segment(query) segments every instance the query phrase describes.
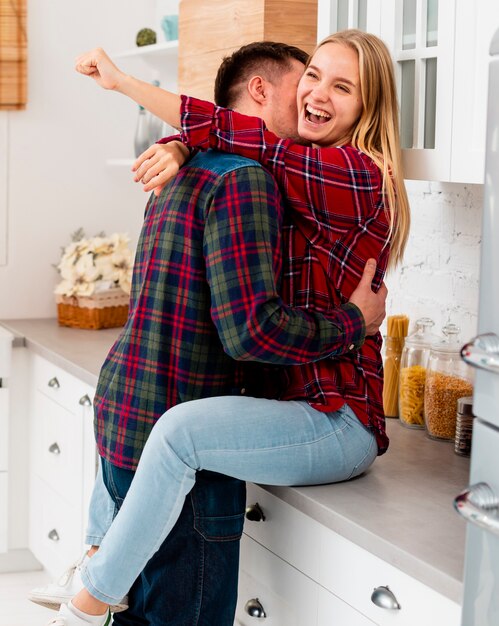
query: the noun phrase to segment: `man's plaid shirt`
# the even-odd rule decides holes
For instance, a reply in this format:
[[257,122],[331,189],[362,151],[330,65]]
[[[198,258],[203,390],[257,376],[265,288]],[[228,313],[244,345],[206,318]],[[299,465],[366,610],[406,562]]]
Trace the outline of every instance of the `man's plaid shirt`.
[[219,395],[241,394],[245,383],[244,366],[238,368],[233,360],[269,362],[278,365],[299,364],[348,351],[363,344],[365,330],[362,316],[355,305],[347,304],[333,312],[329,321],[317,311],[292,309],[284,304],[278,291],[282,262],[281,224],[283,212],[280,194],[273,178],[259,165],[241,157],[211,152],[197,155],[179,174],[158,198],[150,197],[136,255],[128,320],[120,336],[108,355],[100,374],[95,400],[96,431],[99,453],[118,467],[134,469],[154,423],[170,407],[184,401]]
[[[383,198],[381,172],[372,159],[352,146],[316,149],[280,139],[266,129],[262,119],[248,117],[193,98],[182,96],[182,140],[191,147],[205,149],[209,147],[226,152],[240,154],[260,162],[274,175],[290,208],[290,226],[285,236],[285,257],[288,263],[284,273],[283,296],[290,304],[327,314],[347,301],[359,281],[368,257],[377,259],[377,271],[373,286],[377,290],[382,282],[389,255],[389,226]],[[346,401],[362,422],[376,433],[379,454],[385,452],[388,444],[382,403],[383,371],[381,352],[381,337],[379,333],[374,337],[368,337],[359,351],[347,353],[340,359],[324,359],[318,362],[286,369],[287,384],[283,399],[307,399],[312,406],[323,411],[336,410]]]

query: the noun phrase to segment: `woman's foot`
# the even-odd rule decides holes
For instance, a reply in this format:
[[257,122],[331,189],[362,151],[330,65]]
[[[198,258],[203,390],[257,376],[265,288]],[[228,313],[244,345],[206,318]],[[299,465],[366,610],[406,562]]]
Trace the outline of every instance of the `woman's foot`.
[[[32,589],[28,596],[28,600],[53,610],[58,610],[62,604],[66,604],[83,588],[83,584],[81,580],[81,571],[85,566],[91,556],[97,551],[98,547],[92,547],[89,551],[84,553],[81,558],[68,569],[57,582],[50,583],[45,586]],[[129,607],[126,596],[121,602],[110,608],[114,612],[118,612],[126,610]]]
[[84,613],[75,607],[73,605],[70,601],[68,605],[62,605],[58,613],[54,619],[49,622],[47,626],[109,626],[111,623],[111,614],[109,609],[102,615],[91,615]]

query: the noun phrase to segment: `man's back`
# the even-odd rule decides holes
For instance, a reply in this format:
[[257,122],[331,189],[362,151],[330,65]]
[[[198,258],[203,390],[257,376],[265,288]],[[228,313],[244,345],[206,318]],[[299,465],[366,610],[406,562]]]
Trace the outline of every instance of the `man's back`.
[[267,277],[259,274],[270,265],[279,273],[281,260],[280,227],[282,212],[279,194],[272,178],[257,164],[244,158],[214,153],[198,154],[177,176],[158,198],[152,198],[148,205],[136,255],[129,317],[122,333],[110,352],[101,371],[95,402],[97,439],[100,455],[119,467],[134,469],[154,422],[169,408],[183,401],[210,396],[240,394],[243,384],[241,371],[229,354],[239,346],[239,338],[234,335],[234,328],[244,324],[249,304],[259,290],[267,289]]

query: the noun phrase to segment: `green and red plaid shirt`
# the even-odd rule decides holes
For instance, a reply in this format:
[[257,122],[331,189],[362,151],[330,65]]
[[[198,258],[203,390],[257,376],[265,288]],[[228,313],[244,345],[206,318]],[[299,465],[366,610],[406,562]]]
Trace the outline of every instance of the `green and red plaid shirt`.
[[100,455],[119,467],[134,469],[153,425],[167,409],[181,402],[210,396],[241,394],[245,385],[245,366],[237,367],[235,362],[257,361],[281,365],[298,364],[345,353],[357,348],[363,343],[365,331],[363,317],[355,305],[345,304],[326,318],[318,311],[293,309],[283,303],[278,291],[282,265],[281,226],[283,211],[280,194],[273,178],[258,164],[241,157],[209,152],[198,155],[179,173],[158,198],[151,195],[137,248],[128,321],[102,367],[95,397],[96,438]]
[[[317,148],[300,145],[278,137],[268,130],[261,119],[242,115],[207,102],[182,96],[182,140],[190,147],[203,149],[212,148],[225,152],[239,154],[260,162],[275,177],[289,208],[290,229],[285,233],[285,269],[282,295],[292,305],[328,314],[348,300],[359,281],[368,257],[377,259],[377,270],[373,285],[376,290],[382,283],[389,256],[389,224],[383,196],[381,171],[369,156],[350,145],[340,147]],[[337,410],[345,401],[354,410],[358,418],[376,434],[379,455],[388,447],[382,399],[383,371],[381,352],[381,337],[379,333],[373,337],[368,337],[359,351],[349,353],[339,359],[324,359],[316,363],[286,368],[286,389],[282,399],[306,399],[314,408],[324,411]]]

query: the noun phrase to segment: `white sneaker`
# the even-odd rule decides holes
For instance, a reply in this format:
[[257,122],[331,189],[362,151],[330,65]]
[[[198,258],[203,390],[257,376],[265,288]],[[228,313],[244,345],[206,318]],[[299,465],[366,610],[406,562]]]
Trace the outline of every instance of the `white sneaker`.
[[61,607],[57,616],[46,625],[49,626],[89,626],[90,623],[93,626],[109,626],[111,623],[111,614],[108,609],[107,613],[100,618],[93,616],[89,616],[90,620],[86,620],[72,612],[64,603]]
[[[69,568],[56,583],[50,583],[46,586],[32,589],[28,596],[28,600],[53,610],[58,610],[63,605],[68,603],[84,586],[81,579],[81,571],[90,559],[85,551],[82,557]],[[114,606],[110,606],[111,612],[121,612],[128,608],[127,596],[121,602]]]

